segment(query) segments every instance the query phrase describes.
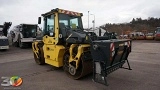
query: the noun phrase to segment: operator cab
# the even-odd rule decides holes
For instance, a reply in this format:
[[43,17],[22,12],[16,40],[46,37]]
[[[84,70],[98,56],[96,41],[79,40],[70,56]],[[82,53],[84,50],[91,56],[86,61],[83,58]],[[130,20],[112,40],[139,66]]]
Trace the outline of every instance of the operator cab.
[[[83,30],[82,19],[81,20],[82,14],[82,13],[75,12],[61,9],[55,9],[51,10],[51,11],[44,14],[42,14],[42,15],[44,19],[44,23],[43,32],[44,36],[47,35],[47,36],[56,38],[56,41],[58,38],[58,43],[60,44],[64,44],[64,42],[71,43],[75,43],[82,42],[82,38],[85,38],[86,34]],[[39,23],[40,25],[41,19],[40,17],[38,21]]]
[[[54,9],[49,12],[48,12],[44,14],[41,15],[44,17],[44,27],[43,31],[44,35],[55,36],[55,28],[57,28],[60,27],[59,28],[61,33],[63,33],[67,30],[74,31],[72,30],[76,31],[79,30],[83,30],[83,27],[81,18],[82,14],[80,13],[69,11],[60,9],[56,8],[58,9]],[[41,19],[39,17],[39,24],[42,24],[40,23],[41,21]],[[55,22],[57,25],[57,21],[58,21],[59,26],[55,25]],[[58,20],[57,19],[56,15],[58,15]]]

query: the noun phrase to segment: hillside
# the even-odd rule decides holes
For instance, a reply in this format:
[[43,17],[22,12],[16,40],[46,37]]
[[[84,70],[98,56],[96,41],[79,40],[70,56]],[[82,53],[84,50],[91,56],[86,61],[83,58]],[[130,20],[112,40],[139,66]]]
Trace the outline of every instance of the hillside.
[[154,33],[155,29],[155,28],[160,26],[160,18],[156,18],[150,17],[148,19],[134,18],[130,22],[126,23],[115,24],[107,23],[103,26],[101,26],[102,28],[109,31],[110,32],[117,32],[118,35],[123,34],[127,34],[131,32],[139,32],[150,33],[150,32]]

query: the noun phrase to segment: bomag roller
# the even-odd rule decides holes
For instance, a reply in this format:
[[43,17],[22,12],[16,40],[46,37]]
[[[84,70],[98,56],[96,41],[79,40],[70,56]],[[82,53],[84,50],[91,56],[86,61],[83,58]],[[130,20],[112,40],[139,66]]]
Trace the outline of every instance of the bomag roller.
[[[131,70],[128,60],[128,56],[131,51],[131,40],[126,39],[124,40],[114,39],[110,38],[107,36],[100,36],[92,35],[84,31],[81,17],[84,15],[81,13],[75,12],[56,8],[44,14],[42,14],[44,22],[43,37],[37,37],[37,39],[33,41],[32,47],[36,63],[40,65],[47,64],[51,65],[58,68],[63,67],[64,70],[68,76],[74,79],[78,79],[90,73],[93,73],[93,79],[95,82],[99,82],[107,85],[106,78],[108,74],[114,71],[119,68],[122,68],[123,65],[126,61],[128,65],[130,70]],[[38,24],[41,24],[41,17],[39,17],[38,20]]]

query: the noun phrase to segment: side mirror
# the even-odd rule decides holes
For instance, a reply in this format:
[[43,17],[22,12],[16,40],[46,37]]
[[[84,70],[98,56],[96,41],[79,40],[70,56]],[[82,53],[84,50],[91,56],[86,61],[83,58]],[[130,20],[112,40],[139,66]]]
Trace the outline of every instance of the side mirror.
[[41,24],[41,17],[38,17],[38,24]]
[[101,32],[102,32],[100,28],[99,30],[99,36],[101,36]]

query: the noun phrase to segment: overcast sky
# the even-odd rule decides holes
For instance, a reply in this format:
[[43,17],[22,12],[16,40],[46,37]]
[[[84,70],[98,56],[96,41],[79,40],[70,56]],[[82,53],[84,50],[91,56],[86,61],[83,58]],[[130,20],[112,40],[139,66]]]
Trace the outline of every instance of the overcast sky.
[[[95,16],[95,20],[96,26],[102,25],[106,23],[120,23],[129,22],[134,18],[141,17],[142,19],[146,19],[149,17],[155,17],[160,18],[160,4],[159,0],[0,0],[0,24],[3,24],[3,22],[8,21],[12,22],[14,24],[11,26],[14,26],[21,23],[28,23],[32,24],[36,23],[37,25],[38,18],[41,14],[49,11],[52,9],[56,8],[60,8],[83,13],[83,23],[84,27],[88,27],[88,11],[90,11],[90,14],[94,14]],[[93,15],[90,15],[90,24],[89,26],[92,27],[92,25]]]

